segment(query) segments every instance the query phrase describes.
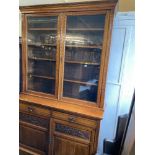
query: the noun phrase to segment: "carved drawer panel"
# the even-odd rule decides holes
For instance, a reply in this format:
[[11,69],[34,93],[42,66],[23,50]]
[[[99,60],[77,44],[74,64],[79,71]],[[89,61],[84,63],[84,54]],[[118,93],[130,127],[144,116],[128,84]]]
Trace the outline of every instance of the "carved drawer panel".
[[19,114],[19,119],[22,121],[26,122],[39,126],[46,128],[48,128],[49,124],[49,121],[45,119],[38,117],[26,114],[22,113]]
[[90,138],[90,132],[81,130],[76,128],[65,125],[60,123],[56,123],[55,126],[55,131],[58,132],[68,135],[80,138],[87,140],[91,139]]
[[54,112],[53,110],[52,115],[54,118],[63,120],[68,121],[68,122],[82,125],[87,126],[92,128],[96,128],[97,124],[95,120],[93,120],[81,117],[74,115],[69,114],[55,111]]
[[34,114],[45,117],[50,117],[50,110],[46,108],[42,107],[40,107],[33,105],[25,103],[23,103],[21,102],[19,106],[20,110],[20,112],[26,112],[32,114]]

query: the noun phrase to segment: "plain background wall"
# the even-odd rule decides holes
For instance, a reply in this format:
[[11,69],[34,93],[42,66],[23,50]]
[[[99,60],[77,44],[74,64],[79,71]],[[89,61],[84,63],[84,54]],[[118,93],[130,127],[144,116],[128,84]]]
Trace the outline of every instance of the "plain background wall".
[[100,129],[97,155],[102,155],[103,149],[103,143],[104,139],[108,139],[111,140],[115,138],[115,134],[117,125],[118,116],[129,113],[129,111],[131,104],[132,97],[134,89],[134,77],[133,73],[134,65],[134,13],[132,12],[128,13],[124,12],[121,13],[117,13],[115,16],[113,28],[111,45],[110,54],[109,60],[108,71],[106,82],[105,100],[104,102],[105,110],[104,114],[103,119],[101,122]]

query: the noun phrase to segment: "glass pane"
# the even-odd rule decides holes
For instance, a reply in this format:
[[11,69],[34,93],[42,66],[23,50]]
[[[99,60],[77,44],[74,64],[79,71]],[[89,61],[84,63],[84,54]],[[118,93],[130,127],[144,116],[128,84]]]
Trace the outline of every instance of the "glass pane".
[[36,17],[32,16],[33,17],[28,17],[28,27],[31,28],[51,28],[52,29],[57,27],[57,17],[53,17],[49,16],[45,17],[47,16],[40,17]]
[[63,96],[65,97],[69,97],[88,101],[95,102],[97,101],[97,94],[98,84],[100,69],[100,60],[101,56],[103,39],[104,29],[105,15],[83,15],[79,16],[68,16],[67,19],[66,43],[65,52],[65,60],[64,75],[64,79]]
[[95,102],[97,98],[97,87],[94,83],[94,85],[92,84],[88,85],[90,84],[87,85],[78,83],[67,82],[64,82],[64,96],[71,97],[71,98],[75,98],[83,100],[87,100],[90,101]]
[[34,91],[46,93],[53,94],[55,93],[56,63],[56,51],[57,47],[56,45],[57,35],[57,31],[56,27],[57,23],[57,17],[53,16],[49,16],[47,17],[28,17],[28,27],[27,38],[27,42],[28,48],[27,46],[28,52],[28,74],[27,72],[28,80],[28,90],[32,90]]

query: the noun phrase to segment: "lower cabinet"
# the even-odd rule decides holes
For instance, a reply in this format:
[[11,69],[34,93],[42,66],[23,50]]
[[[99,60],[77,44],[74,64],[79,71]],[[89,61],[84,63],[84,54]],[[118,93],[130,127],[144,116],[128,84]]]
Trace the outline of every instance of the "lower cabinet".
[[[83,118],[82,116],[78,116],[73,114],[56,111],[51,111],[51,115],[49,115],[50,113],[45,109],[41,109],[41,107],[38,108],[33,106],[33,111],[27,111],[27,104],[26,106],[22,105],[22,110],[20,110],[19,139],[20,145],[20,149],[19,154],[22,155],[95,155],[96,151],[97,141],[97,122],[94,120],[87,118]],[[30,109],[30,106],[28,106],[28,109]]]

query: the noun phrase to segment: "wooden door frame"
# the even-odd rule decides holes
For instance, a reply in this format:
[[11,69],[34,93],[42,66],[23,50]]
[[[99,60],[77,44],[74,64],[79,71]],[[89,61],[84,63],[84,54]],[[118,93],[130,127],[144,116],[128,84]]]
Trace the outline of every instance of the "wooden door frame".
[[[112,11],[102,10],[104,11],[88,11],[84,13],[85,12],[67,12],[62,15],[63,20],[62,27],[62,45],[60,57],[61,57],[60,74],[60,80],[59,85],[60,83],[60,88],[59,95],[60,93],[59,99],[65,102],[69,102],[70,103],[83,105],[84,104],[88,106],[103,108],[104,97],[105,91],[106,80],[108,64],[111,38],[112,29],[113,21],[113,16],[114,12]],[[72,15],[76,16],[81,15],[97,15],[99,14],[105,14],[106,17],[105,20],[104,30],[102,47],[101,58],[100,66],[99,81],[97,95],[97,102],[85,101],[78,99],[71,98],[67,97],[63,97],[63,86],[64,72],[64,68],[65,50],[65,42],[66,28],[66,24],[67,16]]]
[[[23,79],[22,88],[22,93],[30,94],[43,97],[52,98],[57,99],[58,98],[58,94],[59,78],[59,71],[58,73],[60,61],[59,57],[60,53],[60,37],[60,20],[59,13],[34,13],[32,14],[22,14],[22,75]],[[50,17],[55,16],[59,17],[57,19],[57,39],[56,59],[56,71],[55,88],[55,94],[48,94],[41,92],[34,91],[30,90],[28,90],[28,80],[27,76],[28,68],[28,57],[27,40],[27,31],[28,33],[27,24],[27,17],[40,17],[42,16],[48,16]]]

